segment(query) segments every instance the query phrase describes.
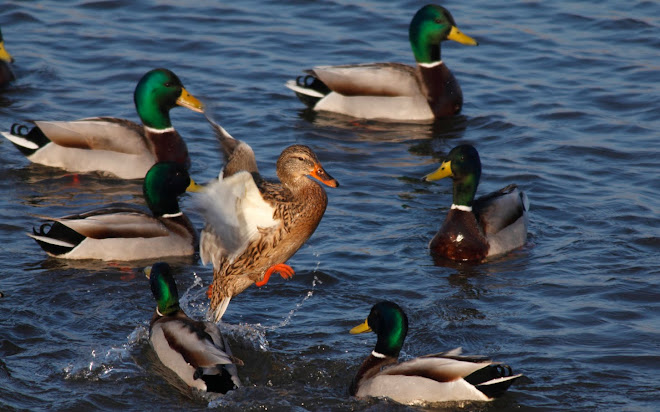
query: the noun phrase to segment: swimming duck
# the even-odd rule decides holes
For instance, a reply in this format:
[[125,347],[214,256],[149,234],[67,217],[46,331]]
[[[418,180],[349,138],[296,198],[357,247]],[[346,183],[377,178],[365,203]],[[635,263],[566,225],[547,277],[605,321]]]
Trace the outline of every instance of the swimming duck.
[[446,352],[427,355],[398,363],[398,357],[408,330],[408,322],[406,314],[397,304],[389,301],[382,301],[373,306],[369,315],[364,323],[351,329],[350,333],[355,334],[372,331],[376,333],[378,338],[375,348],[359,369],[350,387],[350,394],[357,397],[388,397],[400,403],[411,404],[433,402],[478,400],[487,401],[504,394],[511,384],[523,375],[513,375],[510,367],[492,361],[482,356],[460,356],[461,348]]
[[449,153],[447,158],[436,171],[424,177],[427,182],[449,177],[453,178],[453,203],[442,226],[430,243],[430,250],[433,255],[457,261],[481,261],[486,258],[505,253],[524,245],[527,237],[529,203],[526,195],[514,183],[493,193],[474,199],[481,174],[481,164],[478,152],[473,146],[465,144],[455,147]]
[[28,234],[51,256],[69,259],[92,259],[125,261],[143,259],[152,259],[167,256],[191,256],[197,251],[198,235],[189,219],[180,211],[177,198],[186,191],[198,191],[202,189],[189,176],[185,166],[171,162],[161,162],[153,166],[144,178],[143,191],[146,202],[152,214],[147,213],[139,209],[124,207],[111,207],[99,209],[84,213],[57,218],[44,217],[49,223],[42,224],[38,231],[34,229],[32,234]]
[[5,48],[1,28],[0,31],[0,87],[4,86],[15,79],[14,75],[11,69],[10,65],[14,60]]
[[134,179],[143,178],[151,166],[158,162],[175,162],[183,164],[187,168],[191,165],[186,144],[171,124],[169,111],[177,105],[185,107],[197,112],[203,112],[203,104],[186,91],[178,77],[172,72],[166,69],[155,69],[146,73],[137,84],[134,94],[134,100],[137,111],[143,126],[128,120],[111,117],[98,117],[72,121],[34,121],[35,126],[28,133],[26,125],[12,124],[11,132],[1,132],[10,141],[32,162],[65,169],[74,172],[90,172],[97,171],[126,179]]
[[306,176],[311,176],[330,187],[337,187],[339,183],[325,171],[314,152],[308,146],[296,145],[287,147],[280,155],[276,167],[280,183],[266,181],[259,173],[252,149],[244,142],[235,139],[220,126],[212,123],[223,149],[226,165],[218,179],[209,184],[199,198],[199,207],[206,223],[200,237],[200,255],[204,264],[212,261],[214,269],[213,282],[210,289],[212,318],[216,323],[222,317],[232,297],[240,293],[252,284],[264,286],[274,272],[279,272],[284,279],[293,276],[294,270],[285,263],[305,242],[316,229],[325,211],[327,204],[327,196],[321,185]]
[[237,371],[236,365],[243,365],[242,361],[233,356],[227,340],[222,335],[217,325],[210,322],[195,321],[187,316],[180,307],[177,286],[167,263],[159,262],[145,269],[145,273],[150,282],[151,290],[157,302],[157,306],[149,326],[149,341],[161,362],[175,373],[189,386],[204,391],[224,393],[242,386]]
[[305,72],[309,75],[299,77],[296,81],[290,80],[286,84],[306,105],[315,110],[333,112],[360,118],[405,121],[428,121],[436,118],[452,116],[460,112],[463,102],[462,92],[457,80],[441,59],[440,43],[448,39],[467,45],[478,45],[475,40],[459,31],[450,12],[441,6],[430,4],[421,8],[414,16],[409,27],[409,40],[417,63],[415,67],[399,63],[376,63],[334,66],[320,66]]

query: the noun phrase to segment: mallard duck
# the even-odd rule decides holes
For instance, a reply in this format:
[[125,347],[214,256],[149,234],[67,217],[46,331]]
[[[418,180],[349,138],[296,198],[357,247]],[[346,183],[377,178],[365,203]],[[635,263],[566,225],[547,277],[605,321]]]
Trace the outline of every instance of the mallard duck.
[[434,256],[447,258],[456,261],[481,261],[489,257],[503,254],[524,245],[527,239],[529,202],[526,195],[514,183],[493,193],[474,199],[481,174],[481,162],[477,151],[472,145],[460,145],[450,151],[447,158],[436,171],[424,177],[427,182],[449,177],[453,178],[453,203],[442,226],[430,243],[430,251]]
[[280,154],[276,167],[280,183],[266,181],[259,173],[252,149],[244,142],[234,139],[221,127],[214,124],[216,134],[221,143],[226,161],[226,165],[219,178],[208,186],[199,198],[199,207],[206,222],[200,241],[200,255],[204,264],[212,261],[214,269],[213,282],[210,289],[212,318],[217,322],[223,315],[232,297],[240,293],[252,284],[259,286],[266,285],[272,273],[279,272],[283,278],[290,278],[294,273],[293,269],[285,263],[305,242],[316,229],[326,209],[327,195],[320,185],[306,176],[310,176],[331,187],[338,187],[338,182],[327,173],[312,150],[305,145],[294,145],[287,148]]
[[144,178],[143,191],[146,202],[152,214],[147,213],[139,209],[123,207],[111,207],[99,209],[84,213],[57,218],[44,217],[49,223],[42,224],[38,231],[34,229],[30,236],[51,256],[69,259],[93,259],[125,261],[143,259],[152,259],[167,256],[191,256],[197,251],[198,235],[189,219],[180,211],[177,198],[186,191],[198,191],[202,189],[189,176],[185,166],[170,162],[161,162],[153,166]]
[[172,126],[168,112],[177,105],[185,107],[197,112],[203,112],[203,104],[186,91],[178,77],[171,71],[164,69],[155,69],[146,73],[137,84],[134,94],[135,105],[143,126],[128,120],[109,117],[100,117],[71,121],[35,121],[35,126],[28,133],[26,125],[12,124],[11,132],[1,132],[9,140],[32,162],[65,169],[74,172],[91,172],[96,171],[127,179],[143,178],[151,166],[158,162],[178,162],[189,168],[190,161],[186,144],[178,133]]
[[145,269],[145,273],[150,282],[151,290],[157,302],[157,306],[149,326],[149,341],[161,362],[175,373],[189,386],[204,391],[224,393],[242,386],[235,366],[244,363],[233,356],[227,340],[222,335],[217,325],[210,322],[195,321],[187,316],[180,307],[177,286],[167,263],[159,262]]
[[375,348],[359,369],[350,387],[350,394],[357,397],[388,397],[400,403],[409,404],[432,402],[479,400],[486,401],[503,395],[512,383],[523,375],[513,375],[510,367],[492,361],[482,356],[460,356],[460,347],[451,351],[423,356],[399,363],[398,358],[408,330],[408,322],[406,314],[395,302],[383,301],[374,305],[364,323],[351,329],[350,333],[355,334],[372,331],[376,333],[378,338]]
[[1,28],[0,31],[0,87],[4,86],[15,79],[14,75],[11,69],[10,65],[14,60],[5,48]]
[[478,45],[475,40],[459,31],[450,12],[441,6],[429,4],[421,8],[414,16],[409,27],[409,40],[417,63],[416,67],[398,63],[376,63],[334,66],[320,66],[305,72],[309,75],[299,77],[296,81],[290,80],[286,84],[306,105],[315,110],[333,112],[360,118],[406,121],[427,121],[435,118],[452,116],[460,112],[463,102],[462,91],[456,79],[441,59],[440,43],[448,39],[467,45]]

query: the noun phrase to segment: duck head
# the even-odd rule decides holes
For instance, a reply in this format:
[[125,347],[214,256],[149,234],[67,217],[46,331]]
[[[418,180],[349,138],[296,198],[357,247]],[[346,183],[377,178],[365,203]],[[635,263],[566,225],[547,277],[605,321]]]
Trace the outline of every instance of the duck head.
[[197,99],[186,91],[178,77],[170,70],[160,68],[149,71],[141,78],[136,87],[134,94],[134,100],[137,112],[144,125],[150,128],[158,130],[166,129],[172,127],[169,115],[169,111],[177,105],[188,108],[197,112],[203,112],[203,104]]
[[190,177],[184,165],[171,162],[160,162],[151,167],[144,179],[143,186],[143,192],[147,205],[155,216],[173,217],[181,214],[178,202],[178,197],[186,191],[193,192],[197,192],[201,190],[201,186],[197,185]]
[[472,145],[467,144],[455,147],[449,153],[446,159],[436,171],[425,176],[423,180],[430,181],[439,180],[446,177],[451,177],[453,180],[453,201],[454,205],[471,207],[474,199],[481,174],[481,164],[479,155],[477,151]]
[[365,322],[357,326],[350,330],[350,334],[355,334],[373,331],[377,336],[377,342],[374,351],[378,354],[397,358],[402,347],[408,330],[408,320],[406,315],[400,307],[395,303],[388,301],[382,301],[373,306],[369,315]]
[[176,284],[170,270],[170,266],[164,262],[158,262],[144,269],[145,275],[149,279],[152,292],[154,297],[157,302],[157,311],[160,316],[166,316],[171,315],[180,310],[178,292]]
[[339,183],[326,172],[315,154],[308,146],[302,145],[292,145],[285,149],[281,154],[277,162],[277,174],[282,184],[294,190],[301,183],[300,179],[306,176],[311,176],[330,187],[338,187]]
[[416,13],[411,22],[409,28],[409,39],[415,58],[418,63],[433,63],[441,60],[440,49],[440,42],[447,40],[452,40],[465,45],[478,45],[477,41],[461,32],[457,27],[453,18],[449,11],[442,7],[437,5],[430,4],[423,7]]

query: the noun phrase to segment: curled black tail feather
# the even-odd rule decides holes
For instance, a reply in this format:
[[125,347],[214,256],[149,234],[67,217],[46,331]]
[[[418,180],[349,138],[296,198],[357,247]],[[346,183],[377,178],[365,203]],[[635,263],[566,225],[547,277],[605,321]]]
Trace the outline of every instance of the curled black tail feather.
[[71,244],[72,246],[55,245],[37,238],[34,238],[43,250],[52,255],[58,256],[70,252],[87,237],[82,235],[70,228],[58,222],[54,222],[52,223],[45,223],[40,226],[38,231],[33,228],[34,235],[53,239]]
[[[320,80],[312,75],[306,75],[304,76],[298,76],[296,79],[296,85],[302,88],[309,89],[313,90],[325,96],[330,93],[331,93],[331,89]],[[295,91],[297,97],[307,106],[311,108],[315,106],[316,104],[321,98],[302,93]]]
[[330,94],[331,90],[328,86],[315,76],[311,75],[307,75],[303,76],[297,76],[296,83],[298,86],[314,90],[324,95]]
[[46,145],[51,142],[44,134],[39,127],[35,126],[30,130],[28,132],[28,126],[16,123],[11,125],[10,133],[15,136],[20,137],[33,143],[38,147],[35,149],[26,147],[12,142],[25,156],[29,156]]
[[[465,377],[464,380],[473,385],[484,394],[490,398],[496,398],[502,396],[516,379],[511,368],[507,365],[501,364],[492,364],[484,368],[480,369]],[[496,383],[486,384],[485,383],[494,379],[503,378],[507,378],[508,377],[513,377],[511,379]]]

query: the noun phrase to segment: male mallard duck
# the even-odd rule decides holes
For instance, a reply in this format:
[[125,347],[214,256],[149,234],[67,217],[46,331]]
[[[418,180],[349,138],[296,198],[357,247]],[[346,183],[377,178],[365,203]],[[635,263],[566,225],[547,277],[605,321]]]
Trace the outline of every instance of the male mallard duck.
[[442,226],[429,245],[432,254],[457,261],[481,261],[488,257],[502,254],[524,245],[527,237],[529,203],[526,195],[514,184],[509,185],[504,188],[474,200],[481,173],[481,162],[477,151],[472,145],[460,145],[450,151],[447,158],[436,171],[423,178],[428,181],[438,180],[447,177],[453,178],[453,203]]
[[43,218],[51,222],[43,224],[38,231],[33,229],[33,234],[28,234],[51,256],[69,259],[131,260],[160,258],[166,256],[188,256],[196,253],[198,238],[197,233],[189,219],[180,211],[177,198],[186,191],[199,191],[200,187],[188,176],[185,166],[170,162],[161,162],[153,166],[144,178],[143,191],[146,202],[152,213],[147,213],[139,209],[123,207],[110,207],[60,218]]
[[185,107],[197,112],[202,112],[203,104],[186,91],[178,77],[171,71],[164,69],[154,69],[145,74],[137,84],[134,94],[135,105],[143,126],[127,120],[110,117],[89,118],[75,121],[34,121],[36,126],[26,133],[27,126],[13,124],[10,132],[1,133],[17,147],[32,162],[65,169],[74,172],[90,172],[97,171],[115,175],[120,178],[131,179],[143,178],[151,166],[158,162],[174,162],[183,164],[187,169],[190,164],[187,147],[178,132],[172,127],[168,111],[177,105]]
[[159,262],[144,270],[150,281],[151,290],[157,302],[157,307],[150,323],[149,332],[149,341],[161,362],[179,376],[187,385],[204,391],[225,393],[241,386],[237,371],[236,364],[243,365],[242,361],[233,357],[228,341],[223,337],[217,325],[210,322],[195,321],[187,316],[180,307],[176,284],[167,263]]
[[399,363],[398,357],[408,330],[407,316],[397,304],[387,301],[383,301],[373,306],[367,320],[362,324],[351,329],[350,333],[354,334],[372,331],[376,333],[378,338],[375,348],[370,355],[362,364],[350,387],[350,394],[359,397],[388,397],[400,403],[408,404],[428,402],[460,401],[475,400],[486,401],[504,394],[511,384],[522,375],[513,375],[509,367],[480,356],[472,357],[460,356],[460,348],[447,352],[427,355]]
[[409,39],[417,63],[416,67],[398,63],[377,63],[335,66],[320,66],[307,71],[308,75],[285,83],[307,105],[317,111],[328,111],[361,118],[374,119],[385,119],[405,121],[422,121],[451,116],[460,112],[463,103],[462,92],[457,81],[441,59],[440,43],[445,40],[452,40],[467,45],[478,45],[475,40],[459,31],[450,12],[440,6],[430,4],[421,8],[414,16],[409,27]]
[[0,31],[0,87],[4,86],[15,79],[12,71],[9,65],[15,60],[12,57],[5,48],[1,28]]
[[211,183],[200,197],[200,207],[205,218],[206,225],[201,234],[200,253],[203,263],[212,261],[214,269],[214,278],[210,289],[212,317],[217,322],[223,315],[232,297],[240,293],[255,282],[257,286],[264,286],[273,272],[279,272],[284,279],[294,275],[293,269],[285,263],[305,242],[316,229],[325,211],[327,204],[327,196],[320,184],[306,177],[311,176],[331,187],[338,187],[338,182],[327,173],[312,150],[305,145],[294,145],[284,149],[277,162],[277,174],[281,183],[270,182],[263,179],[259,173],[252,149],[245,143],[233,138],[221,127],[214,124],[215,131],[221,143],[227,164],[218,180]]

